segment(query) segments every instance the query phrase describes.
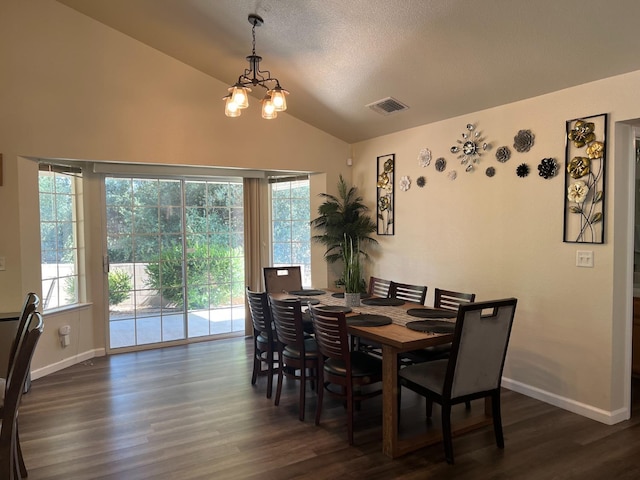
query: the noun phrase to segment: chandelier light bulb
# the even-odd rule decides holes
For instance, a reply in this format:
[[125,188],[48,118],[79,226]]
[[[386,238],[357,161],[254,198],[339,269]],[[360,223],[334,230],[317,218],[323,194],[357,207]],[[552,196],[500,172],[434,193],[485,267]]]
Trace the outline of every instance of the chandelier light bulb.
[[231,95],[231,102],[235,103],[239,109],[247,108],[249,106],[248,97],[248,91],[252,91],[250,89],[237,84],[232,88]]
[[262,114],[262,118],[267,119],[272,119],[277,117],[277,111],[271,97],[267,94],[263,100]]
[[286,99],[285,95],[289,93],[277,85],[273,90],[270,91],[271,99],[276,111],[285,111],[287,107],[286,103]]
[[231,101],[231,95],[229,94],[222,99],[225,100],[225,115],[229,117],[236,117],[240,116],[241,112],[241,111],[235,103]]

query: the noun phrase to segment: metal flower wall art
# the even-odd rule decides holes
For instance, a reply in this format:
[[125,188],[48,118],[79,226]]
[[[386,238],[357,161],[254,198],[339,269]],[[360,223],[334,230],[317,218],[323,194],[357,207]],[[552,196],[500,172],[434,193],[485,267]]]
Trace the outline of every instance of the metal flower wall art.
[[607,114],[593,116],[567,121],[566,126],[567,133],[565,183],[564,242],[583,243],[604,243],[605,187],[606,140],[608,119]]
[[395,154],[383,155],[377,158],[377,235],[394,235],[394,180]]
[[475,125],[471,124],[467,124],[466,131],[461,134],[462,139],[458,139],[456,144],[450,148],[450,152],[454,154],[458,154],[457,158],[461,161],[461,164],[465,166],[465,171],[469,172],[473,171],[483,153],[490,148],[490,144],[486,142],[480,131],[476,130]]

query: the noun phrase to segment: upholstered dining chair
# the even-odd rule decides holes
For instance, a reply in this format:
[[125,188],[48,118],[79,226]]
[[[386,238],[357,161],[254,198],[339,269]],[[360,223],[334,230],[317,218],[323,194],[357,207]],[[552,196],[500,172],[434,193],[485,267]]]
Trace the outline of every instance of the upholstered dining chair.
[[424,305],[427,292],[427,286],[422,286],[399,283],[391,280],[390,284],[388,297],[395,298],[418,304]]
[[377,358],[360,351],[350,351],[345,314],[341,312],[332,312],[324,311],[320,308],[309,307],[318,346],[321,356],[321,363],[318,373],[318,399],[315,423],[319,425],[322,411],[324,391],[346,402],[347,410],[347,432],[349,444],[353,445],[353,420],[354,404],[382,393],[381,388],[365,393],[362,387],[380,382],[382,378],[382,362]]
[[265,289],[266,293],[279,293],[302,290],[301,267],[299,266],[284,266],[282,267],[264,267],[263,270]]
[[304,334],[301,304],[300,299],[278,300],[269,295],[269,301],[273,320],[275,325],[278,348],[278,375],[275,405],[279,405],[282,389],[283,377],[286,376],[300,381],[299,404],[299,419],[303,422],[305,415],[306,382],[310,381],[312,386],[317,383],[318,360],[319,356],[315,339]]
[[514,297],[509,299],[471,303],[459,307],[450,358],[407,366],[398,372],[400,386],[404,386],[426,397],[428,418],[432,413],[432,401],[441,405],[441,419],[445,456],[448,463],[454,463],[450,415],[452,405],[480,398],[491,397],[494,432],[497,446],[504,449],[500,402],[501,379],[517,301]]
[[[254,345],[253,366],[251,384],[255,386],[258,376],[267,375],[267,386],[266,397],[271,399],[272,391],[273,377],[275,373],[275,367],[277,364],[277,346],[276,335],[271,313],[267,292],[253,292],[247,287],[246,292],[253,328],[253,341]],[[264,364],[267,368],[262,368]]]
[[16,350],[6,381],[2,406],[0,410],[0,418],[2,422],[0,429],[0,477],[4,480],[13,480],[28,476],[22,460],[22,456],[19,445],[18,430],[18,411],[34,351],[43,330],[42,315],[34,310],[28,317],[24,335]]
[[[37,294],[31,292],[27,294],[19,317],[16,335],[11,345],[8,360],[8,366],[6,374],[4,378],[0,378],[0,391],[4,392],[6,387],[6,380],[16,358],[17,351],[27,333],[29,326],[29,318],[31,313],[35,312],[39,305],[40,299]],[[20,445],[18,431],[16,425],[16,442],[17,458],[18,464],[22,477],[27,477],[27,472]],[[0,411],[3,409],[0,405]]]
[[368,291],[368,295],[383,298],[387,298],[389,295],[390,280],[383,279],[371,276],[369,282]]

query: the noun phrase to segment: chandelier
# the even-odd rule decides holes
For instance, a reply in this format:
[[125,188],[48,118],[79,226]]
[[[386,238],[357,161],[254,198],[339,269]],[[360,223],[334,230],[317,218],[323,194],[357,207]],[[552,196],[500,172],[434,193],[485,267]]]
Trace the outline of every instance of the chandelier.
[[284,111],[287,109],[285,95],[290,93],[281,87],[277,78],[271,77],[271,73],[267,70],[261,71],[259,67],[263,57],[256,55],[255,40],[255,30],[257,26],[261,26],[264,22],[262,18],[256,14],[249,14],[248,20],[252,27],[252,54],[246,57],[249,64],[249,68],[244,70],[243,74],[239,76],[238,81],[228,89],[229,93],[223,99],[225,102],[225,114],[229,117],[238,117],[243,109],[248,107],[248,94],[251,90],[250,86],[259,86],[265,88],[267,91],[262,101],[262,118],[267,119],[272,119],[277,117],[277,112]]

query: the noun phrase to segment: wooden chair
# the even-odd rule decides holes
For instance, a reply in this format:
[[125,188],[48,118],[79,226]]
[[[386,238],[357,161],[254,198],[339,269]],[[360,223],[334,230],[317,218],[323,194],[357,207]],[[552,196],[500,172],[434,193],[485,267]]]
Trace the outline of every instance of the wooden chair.
[[387,298],[389,295],[389,289],[391,281],[375,277],[370,277],[368,289],[368,295],[383,298]]
[[458,292],[435,288],[434,293],[434,307],[444,309],[455,311],[459,309],[460,305],[470,303],[475,301],[475,294]]
[[389,289],[389,298],[395,298],[418,304],[424,305],[428,288],[425,286],[412,285],[391,281]]
[[[444,449],[447,462],[452,464],[454,460],[453,452],[450,415],[452,405],[484,397],[491,397],[494,432],[497,446],[504,449],[500,404],[501,378],[517,301],[514,297],[509,299],[465,304],[459,308],[450,357],[446,359],[407,366],[398,372],[400,386],[404,386],[426,397],[428,418],[432,413],[432,401],[441,404],[441,411]],[[489,310],[489,314],[482,313]]]
[[263,270],[265,289],[266,293],[280,293],[299,290],[302,290],[301,270],[300,266],[286,266],[282,267],[264,267]]
[[[246,292],[253,328],[253,341],[254,345],[253,368],[251,384],[255,385],[258,376],[267,375],[267,390],[266,394],[267,398],[271,398],[273,378],[275,372],[274,368],[277,363],[277,346],[276,335],[270,309],[268,297],[266,292],[252,292],[248,286]],[[263,364],[266,364],[266,369],[263,369]]]
[[[310,313],[316,336],[318,347],[321,354],[321,364],[318,370],[318,400],[315,423],[319,425],[322,411],[323,393],[325,389],[331,395],[346,401],[347,411],[347,429],[349,445],[353,445],[353,417],[354,403],[381,394],[381,388],[367,393],[362,392],[361,387],[382,381],[382,363],[379,359],[360,351],[350,351],[347,333],[346,319],[344,312],[329,312],[310,307]],[[331,387],[337,384],[339,391]]]
[[2,408],[0,410],[0,418],[2,422],[0,432],[0,477],[4,480],[13,480],[28,476],[26,470],[22,471],[20,447],[17,428],[18,411],[28,374],[32,357],[43,330],[42,315],[34,310],[28,317],[27,322],[26,332],[15,352],[14,358],[7,377]]
[[[0,390],[5,391],[6,387],[6,381],[16,358],[17,351],[28,331],[30,315],[39,307],[40,300],[37,294],[31,292],[27,294],[19,317],[17,331],[9,352],[7,373],[4,378],[0,378]],[[18,431],[16,425],[16,442],[17,458],[18,464],[22,477],[27,477],[27,472],[20,445]],[[0,413],[3,407],[0,406]]]
[[282,388],[283,376],[294,378],[300,381],[299,418],[303,422],[305,415],[306,382],[310,381],[312,385],[317,382],[318,360],[319,356],[315,339],[304,335],[301,303],[300,299],[290,300],[278,300],[269,295],[269,301],[273,320],[275,325],[278,348],[278,376],[275,405],[279,405]]

